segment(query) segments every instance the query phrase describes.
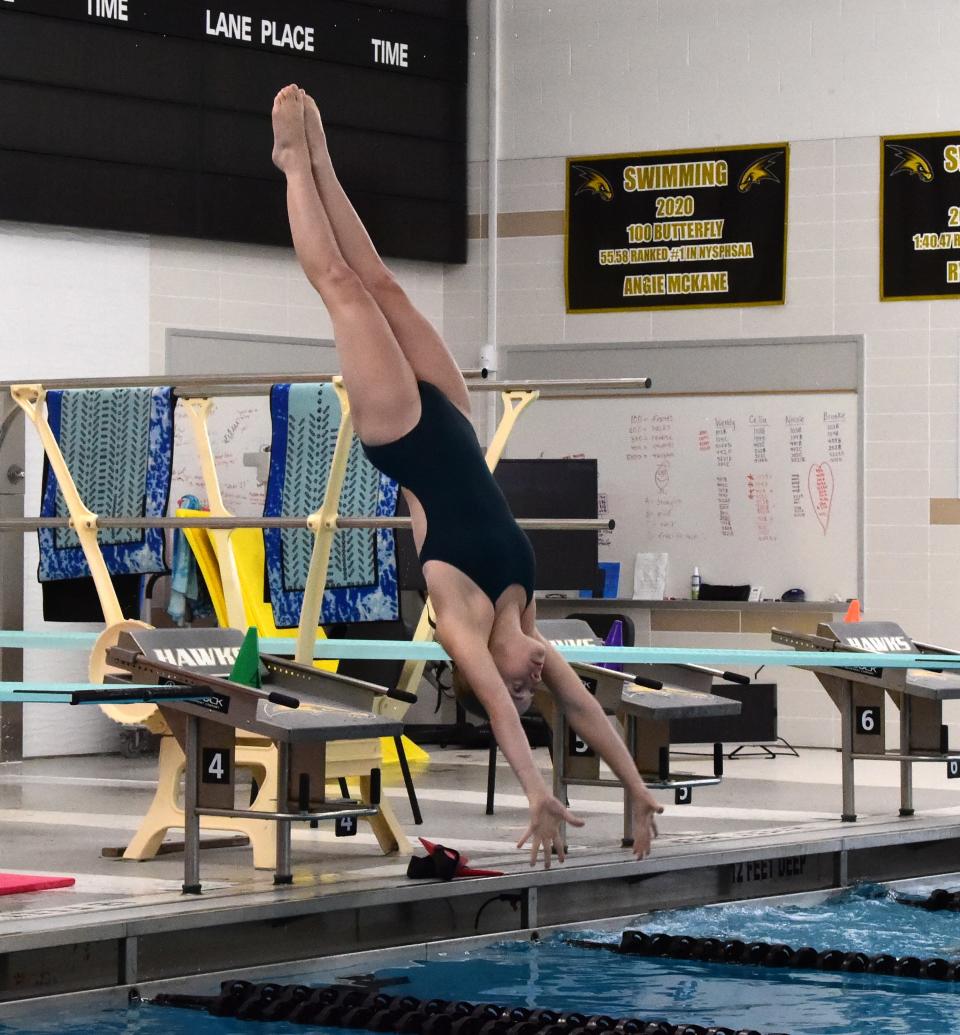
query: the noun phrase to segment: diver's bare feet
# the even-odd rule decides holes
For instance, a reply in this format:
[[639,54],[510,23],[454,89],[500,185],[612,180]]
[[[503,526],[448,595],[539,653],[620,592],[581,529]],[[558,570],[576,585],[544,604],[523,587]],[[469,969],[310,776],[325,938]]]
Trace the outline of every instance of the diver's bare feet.
[[274,136],[274,145],[272,155],[273,162],[283,173],[288,173],[297,168],[309,167],[309,156],[305,131],[302,93],[295,84],[282,88],[275,98],[272,113]]
[[307,142],[312,163],[324,162],[329,160],[326,138],[321,116],[315,100],[306,91],[301,91],[303,99],[304,115]]

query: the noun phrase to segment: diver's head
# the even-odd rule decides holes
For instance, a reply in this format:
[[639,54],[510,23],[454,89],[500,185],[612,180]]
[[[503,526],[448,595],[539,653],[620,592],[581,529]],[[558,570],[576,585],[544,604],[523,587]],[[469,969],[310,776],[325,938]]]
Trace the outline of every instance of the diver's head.
[[521,714],[527,710],[532,702],[535,687],[540,683],[546,655],[545,647],[541,641],[524,633],[517,623],[495,623],[488,645],[492,658],[511,697]]
[[[546,654],[544,646],[540,641],[517,630],[516,634],[504,635],[491,640],[489,644],[490,652],[510,697],[520,714],[524,714],[530,707],[534,699],[535,688],[540,682]],[[454,665],[453,676],[453,687],[457,701],[467,711],[485,720],[489,718],[485,708],[458,668]]]

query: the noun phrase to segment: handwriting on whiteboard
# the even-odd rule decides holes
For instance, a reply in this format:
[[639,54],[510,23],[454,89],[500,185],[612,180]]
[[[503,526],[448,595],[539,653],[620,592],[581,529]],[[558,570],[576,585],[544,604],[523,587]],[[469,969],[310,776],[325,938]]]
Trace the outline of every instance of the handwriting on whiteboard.
[[830,463],[820,463],[811,465],[808,475],[808,490],[813,506],[815,516],[821,527],[825,536],[829,528],[830,515],[834,492],[834,480],[833,471]]
[[548,408],[524,418],[511,437],[511,454],[554,457],[575,453],[597,457],[600,488],[618,525],[600,558],[632,566],[638,553],[668,553],[666,595],[680,597],[689,592],[690,572],[698,565],[705,583],[762,585],[772,597],[795,585],[805,588],[808,600],[855,594],[860,540],[857,521],[859,429],[856,394],[844,393],[667,396],[599,401],[590,405]]
[[[816,529],[819,535],[828,536],[838,468],[846,458],[847,411],[823,409],[816,420],[809,414],[772,408],[738,417],[725,414],[703,415],[701,424],[691,427],[678,424],[673,413],[635,411],[628,419],[626,460],[636,467],[644,506],[640,514],[647,539],[665,542],[702,539],[702,521],[713,522],[712,534],[728,540],[741,534],[758,543],[775,543],[788,534],[787,523]],[[696,489],[691,481],[691,464],[697,456],[714,470]],[[810,451],[821,454],[812,465],[807,461]],[[678,476],[675,465],[681,465],[684,473]]]

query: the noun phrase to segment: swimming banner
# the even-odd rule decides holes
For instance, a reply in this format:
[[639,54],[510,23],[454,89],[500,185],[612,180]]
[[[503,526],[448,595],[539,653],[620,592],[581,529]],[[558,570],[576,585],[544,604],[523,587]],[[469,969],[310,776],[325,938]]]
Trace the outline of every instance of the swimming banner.
[[577,157],[567,159],[565,262],[567,312],[575,313],[677,308],[784,304],[789,144],[780,143],[708,150]]
[[957,297],[960,293],[960,131],[919,136],[881,137],[880,171],[881,229],[880,299],[885,301]]

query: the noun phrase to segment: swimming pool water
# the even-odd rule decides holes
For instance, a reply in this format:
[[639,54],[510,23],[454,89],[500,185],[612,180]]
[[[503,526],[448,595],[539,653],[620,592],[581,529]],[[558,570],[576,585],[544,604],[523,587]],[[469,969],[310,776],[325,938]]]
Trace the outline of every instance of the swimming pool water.
[[[841,892],[816,907],[785,904],[743,903],[649,914],[637,926],[650,933],[684,934],[699,937],[737,938],[746,941],[786,942],[794,947],[808,945],[820,949],[838,949],[845,952],[884,953],[901,956],[960,958],[960,914],[950,911],[930,912],[899,904],[888,889],[879,885],[862,885],[852,890]],[[910,897],[924,898],[939,884],[932,882],[911,888]],[[615,941],[619,938],[607,933],[596,940]]]
[[[389,983],[383,991],[411,996],[547,1007],[620,1016],[669,1019],[672,1023],[718,1024],[799,1035],[945,1035],[960,1031],[960,986],[933,981],[864,974],[792,971],[624,956],[571,946],[562,934],[534,942],[504,942],[431,960],[377,970],[376,977]],[[885,889],[871,886],[844,893],[818,905],[739,904],[647,914],[635,925],[649,931],[772,941],[849,951],[960,958],[960,913],[932,913],[896,904]],[[107,1035],[289,1035],[299,1031],[322,1031],[281,1023],[268,1024],[213,1018],[203,1014],[144,1005],[127,1010],[54,1017],[44,1022],[0,1027],[0,1032],[34,1035],[103,1033]],[[319,984],[338,979],[330,973],[300,973],[289,970],[275,980]],[[619,941],[619,931],[577,931],[575,937],[610,942]]]

